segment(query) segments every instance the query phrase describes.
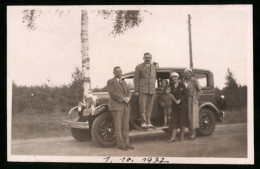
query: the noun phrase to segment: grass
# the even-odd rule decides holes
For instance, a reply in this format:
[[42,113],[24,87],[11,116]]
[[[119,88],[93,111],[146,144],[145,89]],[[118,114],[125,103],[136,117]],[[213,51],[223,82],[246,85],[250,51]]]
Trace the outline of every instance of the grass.
[[[68,118],[68,112],[62,112],[58,110],[57,110],[53,113],[48,112],[42,113],[36,113],[36,112],[32,110],[28,110],[23,112],[13,114],[12,121],[12,139],[18,139],[39,138],[52,137],[67,136],[71,136],[70,129],[62,125],[62,120],[64,120]],[[246,107],[241,109],[237,109],[232,111],[229,110],[225,111],[225,116],[222,120],[222,124],[235,123],[247,122],[247,111]]]
[[21,112],[14,115],[13,114],[12,121],[12,139],[25,139],[30,138],[45,137],[49,137],[66,136],[70,135],[70,130],[61,124],[63,119],[64,120],[67,116],[67,112],[61,113],[62,112],[54,113],[46,113],[42,114],[36,113]]

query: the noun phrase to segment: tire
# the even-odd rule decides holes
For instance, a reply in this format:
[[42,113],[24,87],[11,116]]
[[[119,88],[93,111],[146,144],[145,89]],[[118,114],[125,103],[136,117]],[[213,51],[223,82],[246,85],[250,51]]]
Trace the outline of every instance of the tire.
[[96,118],[93,123],[91,132],[93,137],[94,142],[103,147],[112,147],[116,145],[116,139],[114,126],[113,119],[109,112],[105,112],[96,117]]
[[[74,139],[76,139],[76,140],[81,142],[85,141],[89,141],[91,138],[91,134],[90,129],[85,129],[71,128],[71,132]],[[76,121],[81,121],[83,120],[79,120],[79,119]]]
[[214,114],[210,109],[205,109],[205,108],[200,111],[199,120],[199,126],[200,126],[197,130],[198,136],[207,136],[212,135],[213,131],[214,132],[216,124],[216,118]]

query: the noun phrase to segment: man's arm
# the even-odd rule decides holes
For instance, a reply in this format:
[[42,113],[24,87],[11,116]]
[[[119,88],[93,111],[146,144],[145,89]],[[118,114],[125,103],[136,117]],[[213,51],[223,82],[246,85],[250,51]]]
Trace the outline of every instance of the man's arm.
[[139,92],[139,85],[140,71],[140,66],[138,66],[140,65],[136,66],[134,76],[134,84],[135,90],[134,88],[135,92]]
[[107,88],[109,95],[111,98],[112,99],[113,99],[121,103],[122,101],[123,103],[124,97],[118,93],[110,80],[107,82]]
[[128,87],[126,82],[124,80],[124,85],[126,86],[127,92],[127,97],[125,98],[128,98],[124,101],[127,103],[129,103],[129,102],[131,98],[131,93]]

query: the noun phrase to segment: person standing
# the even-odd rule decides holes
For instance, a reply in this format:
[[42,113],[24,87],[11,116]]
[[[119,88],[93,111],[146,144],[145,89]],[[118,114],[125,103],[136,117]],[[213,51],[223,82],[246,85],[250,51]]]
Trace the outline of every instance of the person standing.
[[172,109],[171,126],[170,126],[172,131],[170,140],[168,140],[169,143],[178,141],[177,140],[176,137],[177,129],[180,128],[180,141],[183,141],[184,139],[184,131],[186,126],[188,126],[188,117],[187,98],[187,90],[183,83],[182,84],[179,80],[179,75],[177,72],[173,72],[170,74],[171,82],[170,84],[171,88],[171,92],[176,99],[176,103],[173,103]]
[[144,62],[136,66],[134,76],[134,80],[135,94],[140,96],[139,97],[139,110],[141,117],[141,127],[153,127],[150,120],[153,106],[155,92],[156,72],[156,68],[157,67],[152,64],[151,65],[152,55],[149,53],[145,53],[143,58]]
[[131,95],[131,93],[129,90],[125,81],[121,79],[122,73],[122,72],[121,68],[117,66],[113,70],[114,78],[110,79],[107,83],[107,87],[108,93],[110,97],[108,104],[108,107],[111,112],[113,117],[115,130],[117,145],[119,149],[123,150],[134,149],[134,147],[129,144],[129,111],[130,107],[129,103]]
[[193,77],[192,76],[192,70],[189,68],[188,68],[184,70],[184,74],[185,78],[184,79],[184,83],[187,89],[188,95],[188,106],[189,128],[190,140],[194,140],[196,137],[196,128],[199,128],[199,112],[198,101],[202,93],[201,87],[197,79]]
[[169,86],[165,86],[164,88],[164,92],[161,97],[159,101],[160,106],[163,108],[164,116],[164,127],[169,126],[171,121],[172,111],[172,107],[173,103],[176,103],[176,98],[172,95],[171,91],[171,87]]

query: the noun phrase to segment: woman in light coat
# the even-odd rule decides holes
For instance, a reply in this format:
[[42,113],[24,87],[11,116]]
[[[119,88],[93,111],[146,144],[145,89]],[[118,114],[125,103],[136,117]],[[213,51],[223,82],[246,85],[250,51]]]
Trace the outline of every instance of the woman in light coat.
[[189,128],[190,140],[194,140],[196,137],[196,128],[199,128],[199,112],[198,101],[202,93],[201,87],[197,79],[193,77],[192,76],[192,70],[188,68],[184,70],[184,75],[185,77],[184,81],[184,85],[186,86],[188,94],[188,110],[189,124]]

